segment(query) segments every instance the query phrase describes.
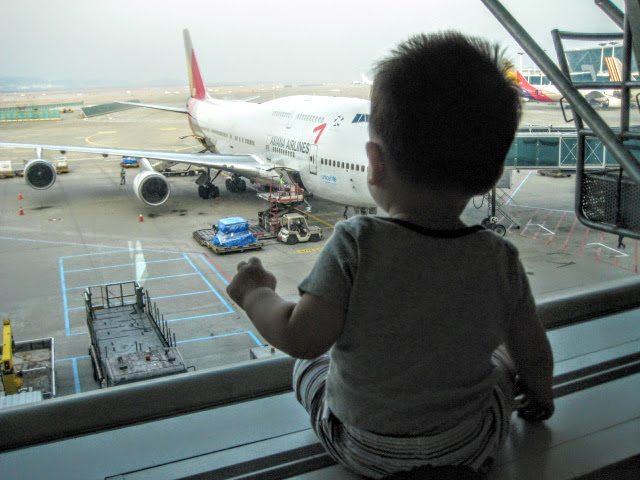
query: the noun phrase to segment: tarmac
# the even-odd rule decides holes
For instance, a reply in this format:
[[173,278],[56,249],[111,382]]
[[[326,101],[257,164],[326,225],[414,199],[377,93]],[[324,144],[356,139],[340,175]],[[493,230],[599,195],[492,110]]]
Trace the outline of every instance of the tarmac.
[[[18,177],[0,180],[0,316],[13,320],[15,341],[54,337],[58,396],[97,389],[88,353],[89,344],[82,293],[87,286],[138,280],[146,289],[176,336],[177,345],[187,365],[199,370],[250,361],[250,350],[266,343],[241,310],[227,297],[225,289],[240,262],[255,254],[278,278],[278,292],[290,301],[298,298],[297,285],[309,272],[336,223],[343,218],[344,207],[313,198],[310,223],[324,228],[323,241],[292,246],[273,242],[259,251],[218,255],[194,242],[192,231],[210,227],[220,218],[240,216],[257,223],[257,213],[269,207],[250,187],[243,193],[230,193],[224,187],[224,176],[219,176],[220,198],[204,200],[198,196],[194,177],[170,178],[172,193],[166,204],[152,208],[138,201],[131,189],[137,169],[127,169],[126,185],[120,186],[120,159],[71,152],[67,154],[69,173],[59,175],[53,187],[43,191],[32,190]],[[638,241],[626,239],[624,249],[618,247],[618,237],[589,229],[578,223],[573,212],[575,178],[540,176],[536,170],[512,171],[511,188],[499,189],[500,200],[517,225],[502,217],[497,220],[507,228],[506,237],[517,246],[536,297],[638,274]],[[78,112],[64,113],[60,121],[7,123],[0,126],[3,141],[198,151],[200,146],[193,138],[179,139],[191,133],[185,115],[139,108],[86,119],[79,118]],[[219,87],[212,95],[239,98],[260,94],[263,100],[296,93],[368,97],[368,87],[361,85],[293,86]],[[136,98],[145,103],[184,105],[185,88],[82,92],[85,103]],[[558,105],[526,105],[522,124],[564,124]],[[488,215],[487,200],[477,196],[464,211],[463,220],[475,225]],[[19,164],[33,155],[27,150],[0,149],[0,159]],[[78,94],[60,91],[41,102],[73,101]],[[32,102],[34,98],[4,96],[3,104]],[[47,159],[61,155],[57,152],[45,152]],[[431,253],[414,251],[412,255],[427,255]],[[614,120],[617,112],[605,112]]]

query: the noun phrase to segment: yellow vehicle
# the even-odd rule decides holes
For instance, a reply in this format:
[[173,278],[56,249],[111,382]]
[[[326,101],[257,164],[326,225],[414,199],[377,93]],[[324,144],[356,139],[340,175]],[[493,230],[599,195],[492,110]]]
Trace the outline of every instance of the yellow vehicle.
[[14,368],[13,354],[14,346],[10,321],[11,320],[5,319],[3,323],[2,365],[2,381],[5,393],[5,394],[10,395],[17,394],[22,385],[22,380],[18,375]]

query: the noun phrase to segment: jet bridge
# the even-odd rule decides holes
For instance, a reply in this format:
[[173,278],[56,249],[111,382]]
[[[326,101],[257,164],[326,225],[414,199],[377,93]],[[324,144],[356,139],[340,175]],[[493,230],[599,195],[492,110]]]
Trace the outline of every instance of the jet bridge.
[[[508,11],[496,0],[481,0],[564,96],[562,105],[568,102],[571,107],[577,135],[577,151],[575,208],[577,217],[587,227],[625,237],[640,239],[640,162],[632,152],[640,143],[640,129],[631,127],[629,122],[631,101],[640,109],[640,93],[632,98],[632,89],[640,89],[640,82],[631,79],[631,63],[632,53],[640,59],[640,0],[625,0],[625,14],[609,0],[594,1],[623,33],[582,33],[553,30],[552,34],[558,59],[558,67]],[[562,40],[581,40],[600,41],[614,40],[623,40],[623,73],[621,81],[581,83],[572,82]],[[620,123],[618,127],[610,127],[594,109],[580,92],[580,89],[615,88],[621,91]],[[585,170],[588,141],[598,138],[615,159],[615,163],[596,170]]]

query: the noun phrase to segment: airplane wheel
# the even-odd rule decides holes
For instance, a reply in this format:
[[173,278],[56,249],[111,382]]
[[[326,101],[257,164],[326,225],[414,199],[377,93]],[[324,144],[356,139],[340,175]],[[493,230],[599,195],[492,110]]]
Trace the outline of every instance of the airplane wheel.
[[290,235],[287,239],[286,243],[289,245],[294,245],[298,243],[298,239],[297,236],[293,235]]
[[238,191],[243,192],[245,192],[247,187],[246,183],[244,180],[240,180],[238,184],[237,185]]
[[198,187],[198,192],[199,196],[203,199],[208,199],[210,196],[210,191],[208,187],[202,185]]
[[215,185],[211,185],[209,186],[210,198],[216,198],[220,196],[220,192],[219,188]]
[[493,231],[500,236],[505,236],[506,232],[506,228],[504,226],[500,224],[496,224],[493,228]]
[[236,192],[237,190],[237,186],[233,180],[228,178],[225,183],[226,189],[231,192]]

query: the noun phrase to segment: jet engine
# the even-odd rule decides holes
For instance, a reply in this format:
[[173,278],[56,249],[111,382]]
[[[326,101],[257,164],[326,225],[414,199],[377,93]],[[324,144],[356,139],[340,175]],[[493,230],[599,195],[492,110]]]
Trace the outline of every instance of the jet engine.
[[47,189],[55,183],[56,177],[56,169],[54,165],[45,159],[37,158],[28,161],[24,169],[24,177],[27,184],[32,188],[42,190]]
[[151,206],[157,206],[163,204],[168,198],[170,194],[170,186],[165,177],[160,173],[150,170],[144,170],[137,174],[133,181],[134,191],[138,199]]

